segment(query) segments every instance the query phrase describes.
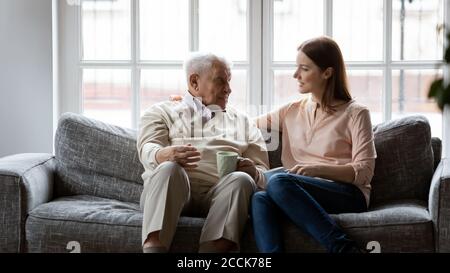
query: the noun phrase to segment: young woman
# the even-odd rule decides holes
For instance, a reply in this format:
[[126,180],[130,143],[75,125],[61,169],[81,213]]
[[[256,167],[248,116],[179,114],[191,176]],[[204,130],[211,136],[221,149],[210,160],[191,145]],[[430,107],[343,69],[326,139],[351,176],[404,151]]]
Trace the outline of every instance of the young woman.
[[282,165],[289,172],[272,175],[267,183],[266,191],[254,193],[251,210],[254,232],[258,248],[262,252],[283,252],[283,238],[280,217],[287,217],[304,232],[320,243],[330,252],[354,252],[359,250],[354,241],[349,238],[328,214],[363,212],[367,210],[376,155],[373,138],[372,126],[368,109],[354,101],[349,92],[345,67],[341,51],[335,41],[327,37],[319,37],[305,42],[299,47],[296,61],[297,69],[293,76],[297,80],[300,93],[310,93],[309,98],[290,103],[273,112],[258,118],[258,127],[263,128],[276,127],[282,134]]

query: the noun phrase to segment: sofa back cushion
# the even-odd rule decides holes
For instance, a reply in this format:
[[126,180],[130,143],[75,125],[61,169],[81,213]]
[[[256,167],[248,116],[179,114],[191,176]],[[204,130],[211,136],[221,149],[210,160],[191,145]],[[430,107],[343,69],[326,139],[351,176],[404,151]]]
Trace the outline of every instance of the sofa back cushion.
[[136,143],[136,131],[106,124],[77,114],[67,113],[60,118],[55,140],[55,148],[57,163],[57,172],[58,178],[55,185],[55,193],[59,196],[75,195],[82,194],[115,199],[123,201],[139,203],[143,182],[141,176],[144,170],[138,158]]
[[434,171],[436,170],[441,160],[442,154],[442,141],[437,137],[432,137],[432,146],[434,158]]
[[[282,149],[282,135],[283,134],[278,131],[273,130],[269,132],[262,130],[261,132],[265,140],[266,144],[267,144],[270,168],[274,168],[281,167],[282,165],[281,157]],[[277,140],[273,141],[274,138],[277,138]],[[277,143],[273,146],[272,143]]]
[[431,130],[428,122],[425,117],[416,115],[394,120],[374,126],[375,148],[376,146],[377,156],[374,176],[372,182],[371,204],[375,205],[385,201],[397,199],[416,199],[427,200],[431,180],[434,170],[434,158],[431,140]]

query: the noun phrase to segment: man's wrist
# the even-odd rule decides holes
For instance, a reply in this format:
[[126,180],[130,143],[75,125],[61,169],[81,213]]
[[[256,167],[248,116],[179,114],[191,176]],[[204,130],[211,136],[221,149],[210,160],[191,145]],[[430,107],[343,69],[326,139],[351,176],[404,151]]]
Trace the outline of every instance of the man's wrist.
[[259,179],[259,173],[257,169],[255,169],[255,172],[253,178],[255,182]]
[[253,175],[251,175],[255,182],[256,181],[257,181],[259,176],[259,172],[257,168],[255,166],[254,170]]
[[156,153],[155,158],[158,164],[160,164],[168,160],[167,156],[165,155],[166,151],[166,148],[163,148],[159,149]]
[[160,154],[162,149],[159,149],[155,154],[155,159],[157,164],[161,164],[161,162],[162,162],[160,158]]

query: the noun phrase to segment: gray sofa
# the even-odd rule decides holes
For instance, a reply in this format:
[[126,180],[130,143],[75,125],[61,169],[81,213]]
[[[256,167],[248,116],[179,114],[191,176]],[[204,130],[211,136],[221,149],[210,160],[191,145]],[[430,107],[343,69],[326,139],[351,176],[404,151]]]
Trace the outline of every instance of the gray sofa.
[[[106,124],[74,114],[64,114],[60,120],[55,139],[55,154],[21,154],[0,158],[0,252],[70,252],[71,244],[79,245],[81,252],[141,252],[141,231],[142,215],[138,204],[143,182],[141,176],[143,169],[138,159],[135,140],[137,132]],[[419,116],[414,116],[385,123],[374,127],[376,149],[378,154],[374,178],[370,209],[367,213],[331,215],[363,248],[368,242],[377,241],[381,247],[381,252],[450,252],[450,162],[446,159],[441,160],[441,143],[439,139],[430,137],[430,128],[426,118]],[[171,252],[196,252],[201,229],[204,219],[184,216],[180,219]],[[285,247],[288,252],[321,252],[325,250],[286,220],[285,225]],[[248,224],[242,242],[242,252],[258,252]],[[271,167],[280,166],[280,150],[270,152]],[[278,136],[278,132],[272,132],[267,138]]]

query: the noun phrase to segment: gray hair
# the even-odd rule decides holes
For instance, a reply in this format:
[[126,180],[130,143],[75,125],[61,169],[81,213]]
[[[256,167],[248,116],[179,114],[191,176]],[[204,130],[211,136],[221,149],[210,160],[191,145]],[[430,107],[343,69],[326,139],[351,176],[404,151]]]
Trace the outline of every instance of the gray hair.
[[213,64],[218,61],[226,65],[230,70],[232,66],[232,63],[223,57],[210,53],[196,52],[192,52],[184,62],[183,67],[186,75],[187,82],[189,86],[189,79],[192,74],[201,74],[206,71],[212,68]]

